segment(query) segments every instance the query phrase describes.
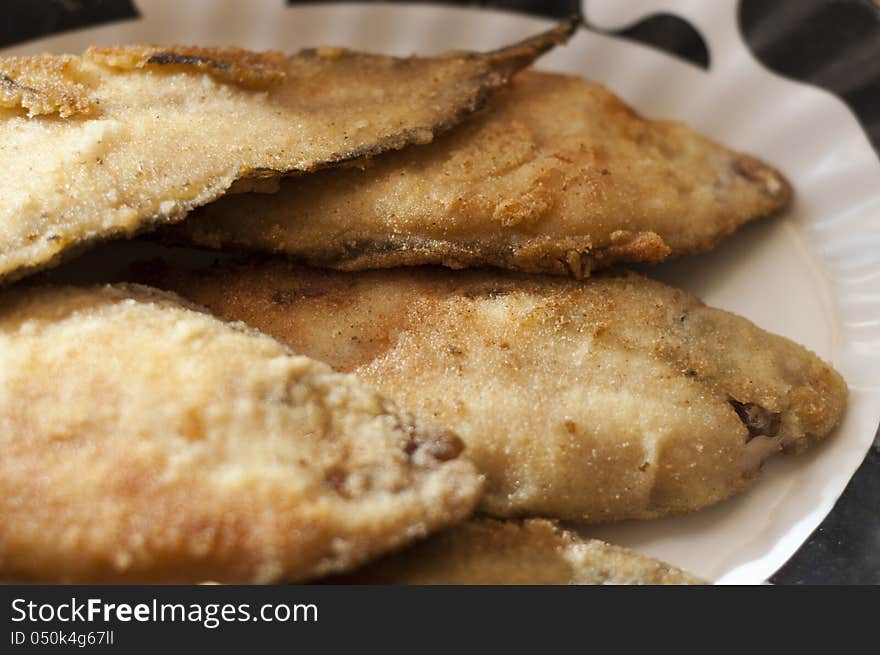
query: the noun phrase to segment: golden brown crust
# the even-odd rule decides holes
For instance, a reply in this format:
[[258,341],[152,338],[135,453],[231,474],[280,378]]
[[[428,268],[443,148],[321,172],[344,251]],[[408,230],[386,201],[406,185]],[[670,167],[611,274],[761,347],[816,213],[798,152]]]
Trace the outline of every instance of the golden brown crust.
[[139,273],[139,279],[174,290],[227,319],[241,320],[340,370],[354,372],[416,414],[454,429],[466,442],[468,455],[488,478],[481,510],[496,516],[542,516],[593,521],[645,518],[696,510],[750,487],[766,458],[778,452],[802,450],[830,433],[842,417],[848,389],[834,369],[797,344],[761,330],[741,317],[704,306],[695,296],[631,273],[597,275],[585,281],[492,272],[419,269],[344,273],[297,268],[280,259],[193,271],[163,269]]
[[332,49],[309,50],[284,58],[276,53],[251,53],[230,49],[128,47],[92,50],[84,57],[54,56],[0,59],[0,103],[19,110],[0,113],[0,278],[10,280],[51,265],[97,241],[132,235],[159,225],[179,221],[192,209],[221,197],[239,180],[309,172],[411,145],[427,143],[480,108],[490,93],[506,83],[512,72],[567,36],[570,25],[501,51],[401,58]]
[[254,583],[301,580],[344,570],[429,532],[465,519],[478,499],[481,483],[472,465],[460,457],[461,441],[449,431],[416,420],[352,377],[334,373],[325,365],[293,354],[277,342],[242,325],[229,325],[182,304],[177,296],[138,286],[89,287],[37,287],[8,292],[0,303],[0,569],[0,579],[23,582],[192,583],[203,581]]
[[58,113],[63,119],[76,114],[91,114],[95,108],[86,88],[80,81],[81,73],[78,58],[67,55],[40,55],[32,57],[12,57],[0,58],[0,107],[25,109],[29,117]]
[[169,70],[189,70],[209,73],[221,81],[240,85],[249,88],[265,88],[283,81],[287,75],[285,54],[277,51],[255,52],[233,47],[212,48],[185,46],[152,46],[130,45],[110,47],[90,47],[84,54],[84,58],[103,65],[123,70],[150,68]]
[[592,270],[618,262],[657,262],[672,256],[707,250],[745,222],[782,210],[791,198],[791,187],[778,171],[750,156],[723,147],[676,123],[645,120],[603,87],[564,75],[524,71],[504,90],[495,95],[484,112],[429,146],[384,155],[363,166],[286,180],[278,193],[231,196],[204,208],[165,237],[212,248],[235,248],[283,253],[303,263],[348,270],[438,263],[453,268],[488,265],[518,270],[584,277]]
[[468,585],[666,585],[707,584],[701,580],[679,569],[620,547],[611,545],[595,539],[586,539],[547,520],[529,520],[521,522],[482,519],[471,521],[428,538],[402,551],[395,553],[350,574],[327,581],[332,583],[357,584]]

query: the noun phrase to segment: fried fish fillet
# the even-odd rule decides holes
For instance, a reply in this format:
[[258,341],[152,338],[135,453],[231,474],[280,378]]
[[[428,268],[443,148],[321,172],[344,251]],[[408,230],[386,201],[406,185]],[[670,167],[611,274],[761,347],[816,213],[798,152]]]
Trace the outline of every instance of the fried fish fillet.
[[204,208],[168,233],[169,239],[211,247],[234,247],[283,253],[309,264],[349,270],[438,263],[453,268],[482,265],[583,277],[593,269],[615,262],[654,262],[676,255],[707,250],[745,222],[783,209],[792,191],[782,174],[752,157],[724,148],[678,123],[645,120],[603,87],[563,75],[525,71],[491,100],[485,112],[426,147],[413,148],[379,157],[360,169],[337,169],[284,181],[278,194],[230,196]]
[[193,208],[218,198],[239,180],[310,171],[416,143],[427,143],[480,107],[488,95],[543,52],[566,39],[575,26],[573,22],[513,46],[485,54],[461,52],[430,58],[396,58],[334,48],[309,49],[288,57],[278,52],[255,53],[234,48],[137,47],[91,48],[81,57],[58,55],[0,58],[0,253],[0,277],[17,277],[54,263],[59,257],[92,241],[133,234],[152,225],[178,221]]
[[481,519],[468,522],[438,534],[332,582],[367,584],[462,585],[668,585],[701,584],[705,582],[679,569],[620,547],[593,539],[585,539],[546,520],[534,519],[521,522]]
[[477,501],[481,482],[472,464],[458,457],[463,444],[453,433],[419,423],[352,376],[336,373],[324,364],[294,354],[271,338],[181,305],[177,297],[138,286],[40,287],[7,293],[0,303],[0,579],[19,581],[145,583],[214,581],[252,583],[304,579],[352,567],[375,555],[466,517]]
[[406,269],[352,273],[301,269],[278,259],[192,271],[154,266],[138,276],[205,306],[221,317],[243,321],[336,369],[357,374],[419,417],[450,427],[464,439],[468,455],[488,478],[481,509],[495,516],[538,516],[595,521],[653,517],[699,509],[747,488],[757,475],[762,462],[776,451],[800,451],[827,435],[841,419],[847,394],[846,382],[829,366],[798,344],[761,330],[744,318],[707,306],[690,294],[630,272],[594,276],[583,281],[478,270]]

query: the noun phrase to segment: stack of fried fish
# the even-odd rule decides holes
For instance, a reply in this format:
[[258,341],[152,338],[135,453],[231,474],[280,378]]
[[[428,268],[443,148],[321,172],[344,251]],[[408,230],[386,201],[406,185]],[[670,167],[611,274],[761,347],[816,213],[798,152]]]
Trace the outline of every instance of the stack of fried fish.
[[[770,455],[803,451],[833,431],[845,409],[846,384],[830,366],[802,347],[679,290],[618,267],[706,251],[746,222],[780,212],[790,202],[791,185],[769,165],[713,142],[678,123],[646,120],[606,89],[582,79],[527,69],[540,54],[565,42],[575,21],[498,51],[398,58],[327,47],[287,55],[218,48],[128,46],[90,49],[82,55],[0,58],[0,578],[18,582],[256,583],[340,580],[379,583],[579,584],[700,582],[666,564],[581,536],[593,523],[657,517],[703,509],[749,487]],[[143,235],[167,256],[132,265],[124,279],[85,285],[43,272],[97,244]],[[197,265],[205,248],[219,251],[213,264]]]

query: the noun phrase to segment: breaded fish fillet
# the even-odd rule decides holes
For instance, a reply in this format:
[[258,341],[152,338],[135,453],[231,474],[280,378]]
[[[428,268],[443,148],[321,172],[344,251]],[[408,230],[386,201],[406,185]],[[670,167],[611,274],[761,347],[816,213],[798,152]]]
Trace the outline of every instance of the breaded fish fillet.
[[205,306],[223,318],[241,320],[342,371],[353,372],[420,417],[448,426],[464,438],[469,456],[488,477],[481,510],[496,516],[537,516],[594,521],[653,517],[699,509],[747,488],[756,477],[763,461],[775,452],[802,450],[828,434],[839,423],[848,391],[842,377],[812,353],[785,338],[765,332],[740,316],[706,306],[692,295],[632,273],[598,275],[584,281],[498,272],[419,269],[345,273],[300,269],[282,260],[192,272],[158,268],[140,277]]
[[552,31],[501,50],[484,54],[465,52],[430,58],[397,58],[332,48],[310,49],[288,57],[276,52],[257,53],[231,48],[202,48],[133,46],[89,49],[82,57],[59,55],[0,58],[0,261],[0,277],[21,277],[92,241],[133,234],[152,225],[180,220],[189,210],[218,198],[237,181],[314,170],[416,143],[427,143],[480,107],[489,93],[544,51],[565,40],[575,25],[569,22]]
[[467,517],[477,500],[481,482],[472,464],[457,457],[463,445],[453,433],[419,423],[352,376],[337,374],[324,364],[295,355],[271,338],[181,305],[175,296],[136,286],[38,287],[4,294],[0,307],[0,579],[21,581],[155,583],[213,581],[248,583],[300,580],[352,567],[377,554]]
[[655,262],[670,256],[706,250],[745,222],[778,211],[789,202],[791,187],[780,173],[752,157],[724,148],[678,123],[645,120],[603,87],[570,76],[526,71],[517,76],[510,87],[493,96],[486,111],[429,146],[408,149],[377,158],[362,169],[347,168],[286,180],[277,194],[230,196],[199,211],[167,235],[172,239],[210,247],[235,247],[285,253],[305,263],[349,270],[438,263],[453,268],[490,265],[525,271],[586,276],[593,269],[615,262]]
[[534,519],[521,522],[483,519],[468,522],[424,540],[400,552],[392,554],[353,573],[329,581],[334,583],[444,585],[663,585],[705,584],[705,582],[679,569],[620,547],[593,539],[585,539],[546,520]]

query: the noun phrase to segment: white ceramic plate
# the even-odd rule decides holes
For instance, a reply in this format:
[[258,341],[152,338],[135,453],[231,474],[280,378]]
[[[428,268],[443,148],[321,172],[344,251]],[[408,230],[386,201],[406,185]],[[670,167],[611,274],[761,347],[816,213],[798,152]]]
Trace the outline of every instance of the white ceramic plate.
[[[582,29],[568,45],[541,59],[540,68],[578,74],[606,84],[646,115],[679,119],[725,143],[760,156],[781,168],[794,184],[798,198],[787,216],[748,226],[711,253],[652,268],[650,274],[693,291],[709,303],[742,314],[763,327],[801,342],[835,365],[850,384],[851,398],[843,426],[825,444],[804,456],[772,460],[754,490],[708,510],[684,517],[590,528],[589,533],[635,548],[722,583],[759,583],[775,572],[798,548],[830,510],[871,445],[880,415],[880,234],[880,162],[848,107],[829,93],[773,75],[755,61],[739,37],[734,0],[668,2],[592,0],[586,4],[585,16],[594,25],[608,29],[626,25],[649,13],[669,9],[697,26],[709,43],[713,63],[709,72],[654,49]],[[279,0],[215,1],[137,0],[143,18],[65,34],[9,49],[7,53],[78,52],[89,45],[133,42],[235,45],[257,49],[293,50],[312,45],[335,44],[399,54],[437,52],[454,48],[490,49],[547,28],[552,21],[504,12],[422,5],[322,4],[287,7]]]

